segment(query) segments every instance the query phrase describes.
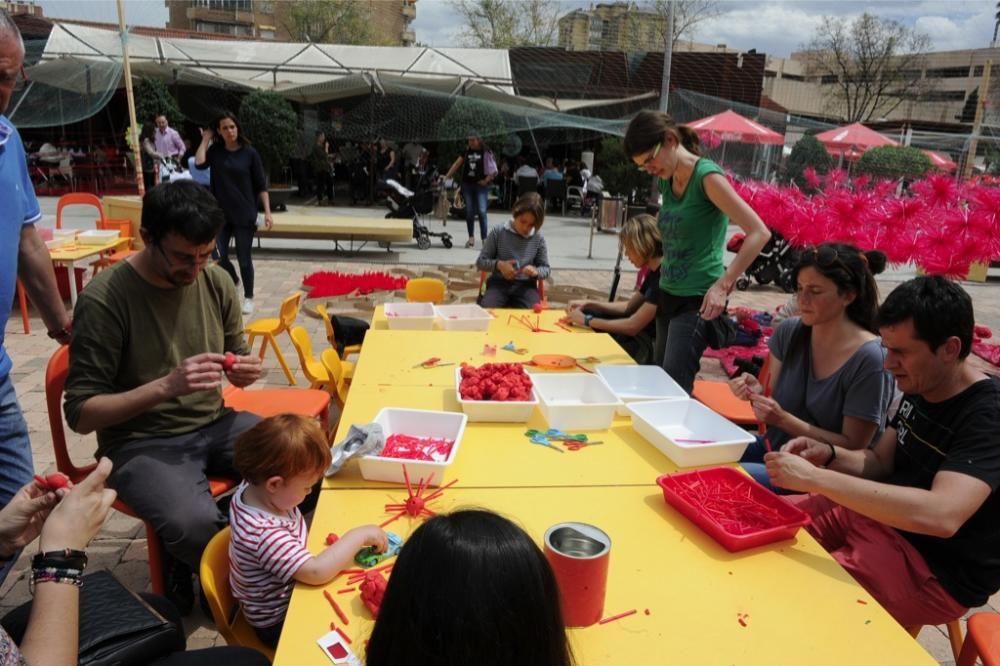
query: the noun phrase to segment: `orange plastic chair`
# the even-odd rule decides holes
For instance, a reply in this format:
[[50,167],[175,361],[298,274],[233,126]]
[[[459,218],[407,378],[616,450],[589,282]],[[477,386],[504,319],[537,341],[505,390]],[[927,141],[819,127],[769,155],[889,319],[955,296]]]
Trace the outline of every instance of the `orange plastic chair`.
[[343,410],[348,394],[348,388],[344,371],[343,363],[338,356],[335,349],[325,349],[321,355],[321,361],[327,373],[329,380],[326,386],[330,395],[335,401],[338,407]]
[[279,318],[268,318],[256,320],[246,326],[245,331],[248,335],[248,343],[252,350],[255,338],[262,337],[259,356],[263,361],[268,343],[274,350],[278,361],[286,376],[290,385],[296,385],[296,380],[283,355],[278,345],[276,336],[283,332],[289,331],[297,316],[299,309],[303,292],[297,291],[283,300],[279,312]]
[[331,383],[330,376],[322,362],[316,359],[314,355],[308,331],[303,326],[296,326],[291,329],[290,334],[294,346],[298,354],[303,373],[310,382],[312,389],[319,389]]
[[[949,640],[955,660],[958,662],[963,648],[963,635],[960,618],[955,619],[946,624]],[[906,627],[907,632],[916,639],[924,625],[917,625],[910,627]]]
[[18,301],[21,315],[24,334],[30,334],[30,323],[29,316],[26,293],[20,279],[16,279],[16,288]]
[[62,229],[62,216],[63,210],[66,206],[75,205],[89,205],[97,208],[98,214],[98,218],[97,229],[101,228],[99,225],[105,221],[105,214],[101,200],[95,194],[75,192],[62,195],[57,202],[56,221],[56,229]]
[[[736,397],[731,391],[727,382],[715,380],[695,380],[692,393],[692,397],[730,421],[742,425],[755,425],[757,421],[750,402]],[[770,354],[768,354],[761,369],[759,380],[765,388],[765,395],[769,395],[769,370]]]
[[[487,272],[485,271],[480,271],[480,280],[478,294],[478,298],[481,299],[485,295]],[[538,288],[541,303],[546,303],[545,294],[545,283],[543,279],[539,278],[537,281],[537,290]]]
[[228,645],[252,648],[260,652],[273,663],[274,651],[259,640],[253,628],[248,624],[233,595],[229,577],[230,571],[229,549],[231,538],[231,529],[227,526],[216,534],[211,540],[203,553],[199,569],[200,583],[210,609],[216,628]]
[[[346,345],[340,357],[344,370],[345,376],[348,380],[353,376],[355,364],[357,356],[361,351],[362,344]],[[328,340],[331,347],[336,349],[337,345],[335,329],[331,318],[324,304],[317,304],[315,309],[324,323]],[[354,359],[349,358],[354,355]]]
[[969,617],[967,621],[967,636],[955,666],[974,666],[977,658],[982,662],[983,666],[1000,666],[1000,614],[994,613],[978,613]]
[[264,418],[285,413],[298,414],[318,418],[325,431],[329,431],[329,412],[330,394],[322,390],[292,388],[288,389],[272,389],[246,390],[229,384],[222,393],[225,405],[235,410],[249,412]]
[[434,278],[412,278],[407,281],[405,292],[407,302],[420,302],[440,304],[444,301],[446,290],[446,286],[441,280]]
[[[137,253],[133,248],[133,242],[131,239],[128,244],[127,248],[110,252],[103,255],[96,261],[91,264],[93,277],[100,269],[109,267],[118,262],[124,260]],[[133,239],[132,221],[127,219],[106,219],[98,222],[98,229],[103,230],[115,230],[119,231],[119,237]]]
[[[45,381],[46,399],[53,447],[58,471],[67,476],[74,483],[81,482],[96,466],[95,462],[78,468],[71,460],[66,442],[62,408],[62,397],[69,367],[69,346],[63,345],[54,352],[47,365]],[[143,521],[146,533],[151,586],[154,593],[162,595],[164,591],[162,575],[162,546],[151,524]],[[209,478],[209,488],[214,498],[232,489],[235,485],[230,479]],[[131,508],[121,500],[116,500],[113,506],[116,510],[135,518],[139,518]]]

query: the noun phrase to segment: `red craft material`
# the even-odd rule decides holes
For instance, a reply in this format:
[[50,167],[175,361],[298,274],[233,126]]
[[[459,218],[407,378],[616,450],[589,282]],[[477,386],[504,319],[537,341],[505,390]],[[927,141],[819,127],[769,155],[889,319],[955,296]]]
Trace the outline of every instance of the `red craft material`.
[[749,617],[749,614],[743,613],[737,613],[738,622],[743,628],[748,626],[746,621]]
[[560,523],[548,529],[544,536],[544,553],[552,568],[560,591],[560,601],[565,624],[571,627],[587,627],[599,622],[603,613],[610,554],[610,539],[604,532],[593,526],[580,523]]
[[37,483],[48,491],[54,491],[68,486],[68,478],[60,473],[54,473],[44,477],[41,475],[34,475],[34,479]]
[[633,615],[637,613],[637,609],[633,609],[605,618],[598,621],[598,624],[602,625]]
[[352,592],[353,592],[358,588],[352,587],[347,587],[349,588],[345,588],[338,590],[337,589],[337,594],[346,594]]
[[337,603],[334,598],[330,593],[329,590],[324,590],[323,594],[330,604],[334,611],[342,622],[346,625],[349,624],[349,619]]
[[331,628],[336,631],[347,644],[352,644],[351,639],[347,636],[343,630],[338,627],[333,626],[331,622]]
[[809,523],[809,515],[732,468],[717,467],[708,469],[660,476],[657,481],[664,493],[665,500],[731,552],[759,546],[794,537],[799,528]]
[[513,321],[521,324],[533,332],[555,332],[549,329],[544,329],[540,327],[540,316],[537,316],[533,325],[528,315],[508,315],[508,325]]
[[397,515],[379,525],[381,528],[406,514],[416,518],[421,515],[434,516],[435,512],[428,509],[426,505],[441,496],[445,490],[455,484],[459,479],[455,479],[438,488],[425,498],[422,494],[427,486],[423,478],[419,479],[417,488],[414,493],[405,463],[402,467],[408,495],[407,499],[403,502],[386,504],[384,508],[386,512],[397,511]]
[[380,572],[371,572],[366,575],[364,580],[360,586],[362,601],[371,612],[373,617],[377,617],[387,584],[385,579]]
[[533,383],[521,363],[487,363],[477,367],[465,365],[460,369],[459,395],[463,400],[484,401],[531,401]]
[[856,600],[858,604],[867,605],[868,602],[862,599],[858,599]]
[[320,271],[304,277],[302,285],[310,290],[306,298],[320,298],[343,295],[355,292],[363,295],[372,293],[376,291],[390,291],[405,288],[407,278],[383,272],[345,273],[338,272]]
[[415,437],[403,434],[392,434],[387,438],[380,456],[399,459],[442,462],[448,458],[454,444],[454,440],[425,437]]
[[226,352],[224,358],[223,364],[223,369],[228,372],[233,369],[237,361],[236,355],[231,352]]
[[325,541],[326,545],[331,546],[339,540],[339,536],[332,532],[327,535]]

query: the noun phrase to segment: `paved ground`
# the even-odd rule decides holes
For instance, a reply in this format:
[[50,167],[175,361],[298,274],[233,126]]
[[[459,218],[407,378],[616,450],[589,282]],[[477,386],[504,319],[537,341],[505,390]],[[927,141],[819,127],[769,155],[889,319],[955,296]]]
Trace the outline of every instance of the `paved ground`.
[[[461,268],[471,269],[477,251],[461,248],[466,236],[463,221],[448,221],[447,230],[456,236],[457,245],[449,251],[439,246],[422,252],[413,245],[403,246],[390,253],[374,248],[349,257],[332,253],[330,243],[273,240],[265,243],[263,249],[255,252],[257,316],[273,316],[282,297],[299,287],[303,276],[318,270],[357,272],[371,269],[373,264],[383,264],[386,270],[403,264],[408,271],[452,272]],[[31,335],[24,335],[17,309],[6,323],[6,346],[14,362],[13,378],[31,433],[36,470],[55,471],[44,393],[44,367],[54,347],[44,334],[44,327],[34,310],[31,314]],[[596,234],[594,240],[593,259],[588,259],[588,222],[572,217],[549,217],[544,227],[554,271],[552,293],[557,293],[560,286],[587,288],[606,294],[610,286],[618,239],[612,234]],[[88,549],[92,569],[109,568],[132,590],[148,589],[149,580],[144,532],[139,522],[114,512]],[[995,278],[990,284],[965,284],[974,299],[978,321],[1000,332],[1000,302]],[[22,556],[6,582],[0,588],[0,613],[29,599],[26,581],[28,556]],[[211,622],[197,610],[186,621],[190,648],[209,646],[221,642]],[[733,304],[771,309],[784,302],[788,296],[771,287],[734,293]],[[947,640],[940,628],[927,627],[919,640],[941,664],[953,663]],[[93,439],[69,433],[69,448],[74,461],[87,461],[93,456]],[[354,311],[361,316],[373,306],[374,300],[341,298],[330,301],[336,310]],[[911,267],[883,274],[879,288],[886,294],[896,283],[914,275]],[[287,385],[272,355],[267,355],[265,385],[282,386]],[[298,321],[308,328],[316,345],[324,339],[319,321],[302,315]],[[336,209],[337,213],[376,218],[382,215],[381,209]],[[630,266],[626,266],[619,293],[628,293],[636,278]],[[66,218],[65,226],[90,226],[87,216],[75,215]],[[703,360],[703,375],[722,376],[715,361]],[[292,367],[297,369],[296,354],[287,340],[282,340],[283,350]],[[42,208],[54,223],[55,199],[45,199]],[[1000,594],[991,599],[991,609],[1000,609]],[[497,222],[507,217],[499,212],[492,219]],[[441,221],[434,221],[434,229],[441,230]],[[393,298],[390,293],[379,298]]]

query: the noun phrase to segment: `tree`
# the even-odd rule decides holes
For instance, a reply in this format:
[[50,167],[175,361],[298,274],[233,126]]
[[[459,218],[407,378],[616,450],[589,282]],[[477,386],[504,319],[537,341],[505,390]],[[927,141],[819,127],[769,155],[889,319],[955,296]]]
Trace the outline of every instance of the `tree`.
[[848,122],[858,122],[886,116],[906,100],[918,99],[927,92],[928,80],[922,77],[923,60],[931,45],[930,36],[893,21],[866,13],[851,22],[844,18],[826,17],[805,49],[811,75],[820,78],[827,96],[828,110],[841,113]]
[[594,173],[600,176],[606,191],[623,196],[631,203],[636,201],[635,192],[641,199],[649,189],[650,176],[643,171],[636,169],[633,161],[625,156],[622,138],[615,136],[608,136],[601,140],[595,155]]
[[[693,40],[698,24],[710,19],[717,18],[726,12],[713,0],[653,0],[645,4],[648,9],[666,18],[668,14],[668,6],[672,1],[674,14],[673,39],[675,45],[680,40]],[[664,44],[667,23],[665,19],[659,27],[660,44]]]
[[823,144],[814,135],[805,135],[794,144],[785,166],[785,171],[789,180],[804,190],[808,185],[803,177],[803,172],[809,167],[814,168],[818,174],[826,174],[832,166],[832,158]]
[[135,86],[135,100],[137,121],[140,126],[154,123],[156,116],[164,114],[173,126],[180,127],[185,119],[178,106],[164,82],[158,79],[140,78]]
[[299,141],[300,136],[298,118],[290,103],[278,94],[268,91],[254,91],[242,99],[239,115],[242,129],[246,137],[260,154],[266,172],[272,177],[281,178],[281,169],[288,161]]
[[311,0],[307,2],[290,2],[287,19],[283,24],[292,41],[362,45],[389,45],[374,32],[374,23],[364,3],[353,0]]
[[862,155],[855,168],[855,173],[859,175],[868,175],[880,178],[896,179],[900,178],[917,179],[933,169],[930,159],[927,155],[917,148],[909,146],[880,146],[867,151]]
[[464,24],[462,37],[465,44],[471,47],[505,49],[524,46],[548,46],[554,44],[558,35],[559,0],[449,0]]

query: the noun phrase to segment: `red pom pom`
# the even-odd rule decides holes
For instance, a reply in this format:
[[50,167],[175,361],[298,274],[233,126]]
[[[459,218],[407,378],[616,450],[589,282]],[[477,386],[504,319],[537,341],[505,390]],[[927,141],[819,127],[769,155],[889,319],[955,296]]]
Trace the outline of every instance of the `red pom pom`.
[[54,473],[45,477],[46,484],[50,490],[56,490],[67,487],[68,483],[67,477],[60,473]]
[[331,532],[327,536],[325,540],[326,545],[331,546],[339,540],[339,536],[335,533]]
[[223,363],[223,369],[228,372],[234,367],[237,361],[237,357],[231,352],[226,352],[225,357]]

